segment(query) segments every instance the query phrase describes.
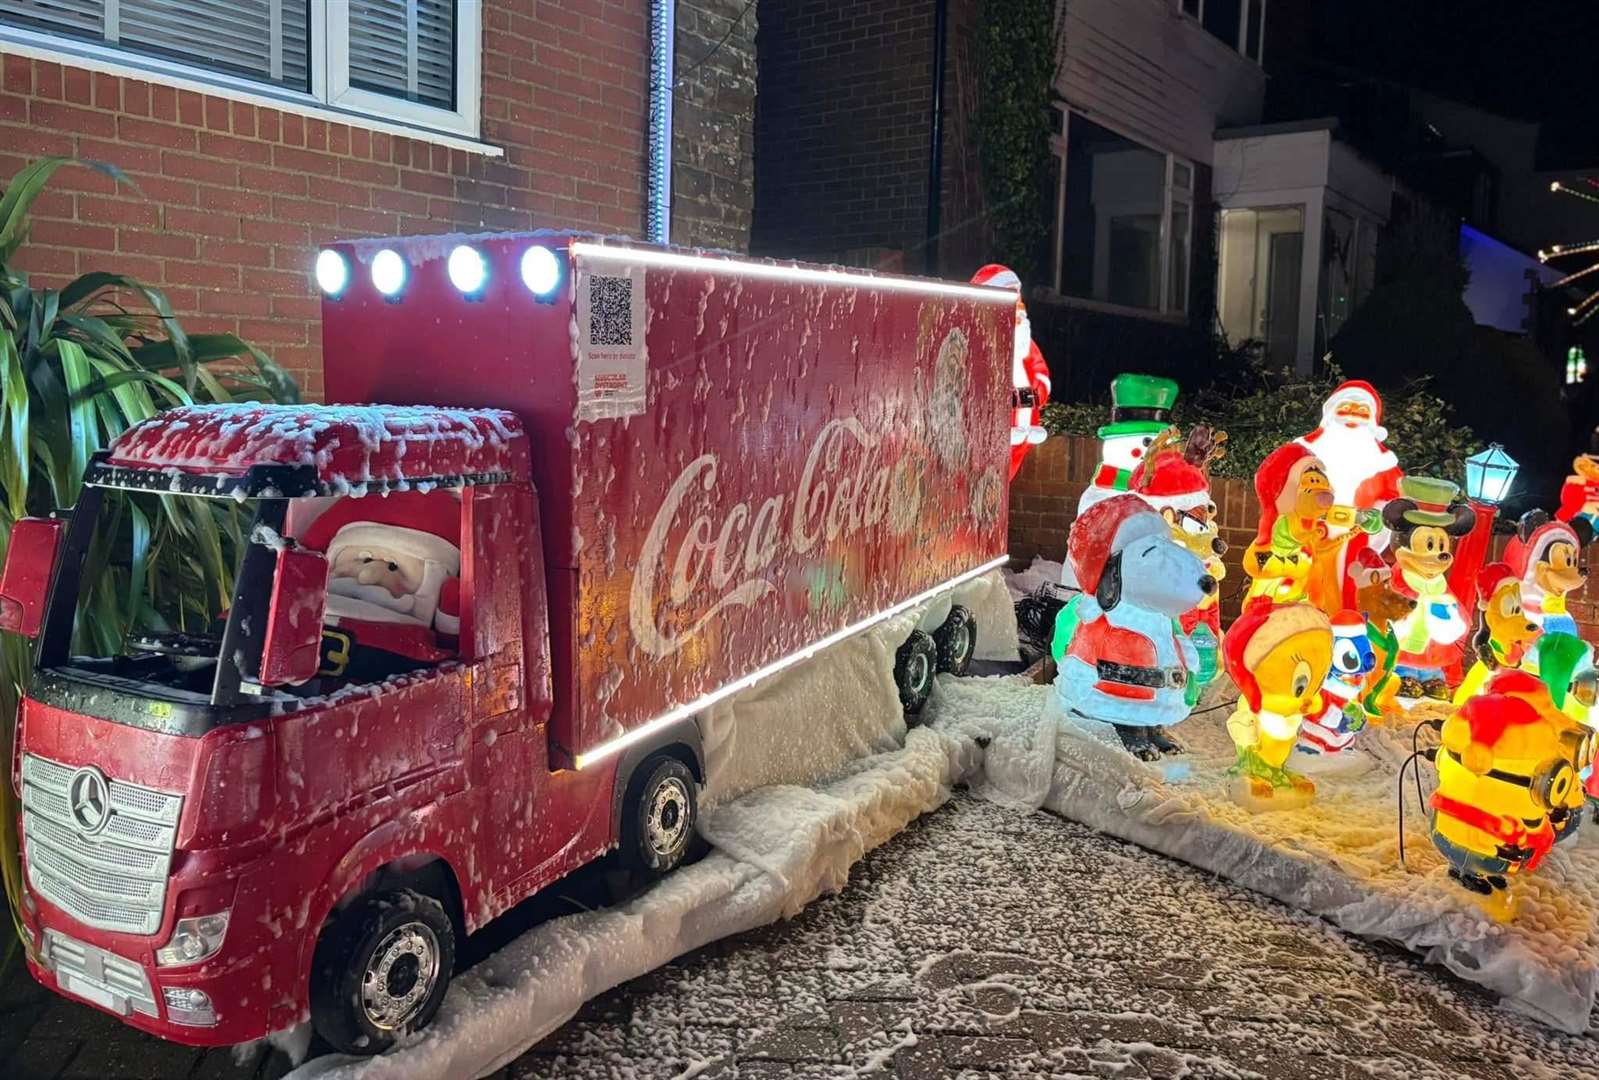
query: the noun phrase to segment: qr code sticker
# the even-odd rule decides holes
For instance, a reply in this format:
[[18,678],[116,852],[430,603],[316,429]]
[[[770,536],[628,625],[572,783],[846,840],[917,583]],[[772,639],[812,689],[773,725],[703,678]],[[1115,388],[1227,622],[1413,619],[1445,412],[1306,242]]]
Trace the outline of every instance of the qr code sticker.
[[589,278],[589,343],[594,346],[633,346],[633,280],[629,277],[596,275]]

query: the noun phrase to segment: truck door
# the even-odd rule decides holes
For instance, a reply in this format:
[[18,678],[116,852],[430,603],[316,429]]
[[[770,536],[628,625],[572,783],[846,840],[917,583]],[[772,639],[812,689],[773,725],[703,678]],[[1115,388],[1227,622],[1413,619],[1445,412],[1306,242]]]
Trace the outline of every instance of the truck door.
[[546,774],[544,732],[549,700],[547,668],[530,670],[524,642],[529,604],[543,612],[543,576],[532,573],[542,566],[537,522],[531,519],[532,493],[525,485],[499,484],[468,489],[466,534],[472,538],[463,569],[463,645],[470,683],[469,766],[477,804],[477,839],[493,864],[491,892],[502,890],[536,866],[541,855],[535,826]]

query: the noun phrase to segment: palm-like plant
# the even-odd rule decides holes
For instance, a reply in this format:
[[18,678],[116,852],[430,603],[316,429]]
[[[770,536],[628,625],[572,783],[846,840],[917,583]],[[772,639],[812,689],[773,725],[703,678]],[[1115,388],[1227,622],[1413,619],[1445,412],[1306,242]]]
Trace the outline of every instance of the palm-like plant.
[[[299,393],[291,378],[262,353],[230,334],[186,335],[161,292],[118,274],[87,272],[58,290],[37,288],[12,263],[27,238],[30,208],[55,172],[70,160],[47,157],[22,168],[0,194],[0,557],[8,546],[13,523],[27,515],[43,515],[76,503],[89,457],[125,429],[172,405],[244,399],[295,400]],[[203,624],[226,605],[241,530],[235,507],[231,502],[160,497],[160,511],[147,513],[131,500],[115,500],[115,527],[102,532],[88,553],[78,635],[84,647],[102,656],[119,648],[130,626]],[[31,657],[27,640],[0,633],[0,763],[12,760],[17,705]],[[0,872],[12,917],[19,908],[21,880],[14,797],[9,774],[0,783]],[[0,971],[24,937],[19,928],[15,938],[0,949]],[[113,165],[84,163],[122,182],[129,182]]]

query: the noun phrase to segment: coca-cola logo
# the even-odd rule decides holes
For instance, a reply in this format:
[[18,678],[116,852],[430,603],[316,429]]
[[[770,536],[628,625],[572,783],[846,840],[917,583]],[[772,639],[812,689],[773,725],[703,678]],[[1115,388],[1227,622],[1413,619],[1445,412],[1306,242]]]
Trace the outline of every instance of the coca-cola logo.
[[844,538],[879,529],[901,537],[914,526],[922,503],[924,461],[918,452],[890,458],[881,440],[854,417],[829,421],[820,431],[809,452],[796,490],[729,504],[719,493],[721,460],[712,452],[691,460],[669,488],[645,538],[630,592],[630,627],[637,646],[656,659],[674,654],[727,609],[752,607],[778,589],[767,573],[784,552],[802,556]]

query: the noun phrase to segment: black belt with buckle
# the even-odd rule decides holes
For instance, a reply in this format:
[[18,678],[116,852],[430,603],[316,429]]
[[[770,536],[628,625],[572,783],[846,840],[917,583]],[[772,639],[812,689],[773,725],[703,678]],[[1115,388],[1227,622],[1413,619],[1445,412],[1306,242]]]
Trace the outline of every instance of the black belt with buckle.
[[1012,403],[1013,408],[1029,407],[1037,407],[1037,394],[1030,388],[1013,388]]
[[1163,668],[1124,664],[1102,659],[1096,662],[1096,670],[1100,679],[1121,684],[1157,690],[1164,689],[1182,689],[1186,685],[1187,673],[1183,668]]

